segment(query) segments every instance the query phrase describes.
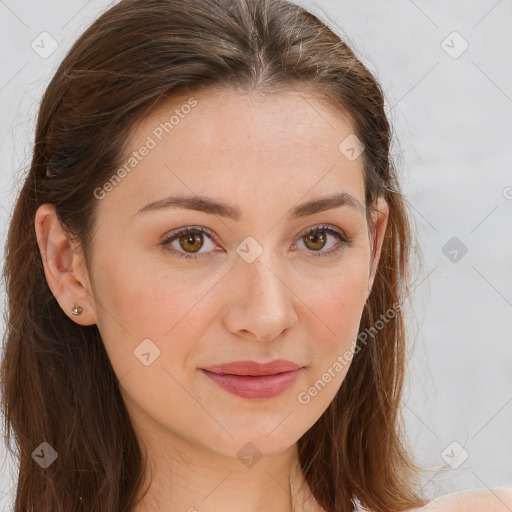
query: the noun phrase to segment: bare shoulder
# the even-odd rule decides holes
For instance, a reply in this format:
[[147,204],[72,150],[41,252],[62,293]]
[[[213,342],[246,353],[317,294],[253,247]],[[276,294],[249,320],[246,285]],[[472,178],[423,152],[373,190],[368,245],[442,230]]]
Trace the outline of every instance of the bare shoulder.
[[502,487],[497,488],[483,488],[453,493],[435,499],[422,508],[411,509],[406,512],[508,512],[512,511],[512,488]]

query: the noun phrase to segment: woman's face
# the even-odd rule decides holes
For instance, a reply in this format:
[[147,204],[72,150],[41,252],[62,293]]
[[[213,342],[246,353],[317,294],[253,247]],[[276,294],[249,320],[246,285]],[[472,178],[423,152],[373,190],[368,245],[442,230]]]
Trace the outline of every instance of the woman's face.
[[[375,267],[370,271],[370,240],[365,216],[362,159],[350,128],[336,112],[305,91],[281,93],[272,96],[210,91],[173,101],[140,123],[129,138],[125,167],[110,184],[97,191],[98,223],[89,275],[95,301],[84,305],[100,332],[134,423],[148,438],[168,436],[226,456],[277,453],[292,445],[315,423],[333,399],[349,368],[360,321]],[[276,377],[214,377],[201,369],[236,361],[267,362],[280,359],[295,363],[302,369]],[[374,231],[378,257],[387,218],[386,203],[379,203],[383,214]],[[354,199],[332,207],[331,203],[304,204],[345,193]],[[182,198],[180,202],[165,204],[169,196]],[[247,375],[249,371],[243,365],[237,372]],[[351,240],[344,243],[336,233]],[[161,207],[147,207],[159,201]],[[307,236],[311,228],[320,230]]]

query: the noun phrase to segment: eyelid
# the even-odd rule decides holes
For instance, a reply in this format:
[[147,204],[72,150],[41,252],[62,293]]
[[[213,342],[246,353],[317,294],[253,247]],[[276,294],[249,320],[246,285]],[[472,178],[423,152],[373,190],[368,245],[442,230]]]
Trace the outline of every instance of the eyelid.
[[313,232],[318,231],[333,231],[347,239],[349,238],[342,229],[330,224],[316,224],[304,229],[296,238],[301,238],[306,235]]

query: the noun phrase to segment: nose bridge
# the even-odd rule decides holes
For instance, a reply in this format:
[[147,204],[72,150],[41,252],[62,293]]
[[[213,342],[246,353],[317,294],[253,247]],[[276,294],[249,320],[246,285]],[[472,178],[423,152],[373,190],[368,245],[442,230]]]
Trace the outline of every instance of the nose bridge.
[[247,291],[255,290],[259,292],[257,295],[265,295],[265,291],[273,295],[283,295],[284,282],[279,278],[279,273],[284,273],[284,267],[279,260],[279,252],[273,245],[271,238],[267,236],[261,245],[258,241],[250,235],[237,247],[237,252],[241,260],[237,262],[240,271],[243,275],[242,279],[246,282]]
[[257,338],[269,340],[278,335],[284,330],[293,326],[297,319],[290,291],[288,287],[285,272],[286,265],[282,263],[279,252],[272,244],[271,237],[266,237],[263,246],[254,237],[248,237],[236,248],[240,259],[235,262],[235,282],[239,283],[240,288],[234,295],[238,322],[230,328],[252,332]]

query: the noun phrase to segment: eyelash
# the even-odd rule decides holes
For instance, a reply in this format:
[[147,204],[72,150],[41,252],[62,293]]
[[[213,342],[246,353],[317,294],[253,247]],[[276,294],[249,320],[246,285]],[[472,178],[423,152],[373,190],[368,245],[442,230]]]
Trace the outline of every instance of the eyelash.
[[[309,256],[314,258],[334,256],[340,253],[344,248],[352,243],[352,239],[344,235],[339,229],[329,225],[318,225],[308,229],[299,235],[299,240],[310,234],[323,231],[334,235],[339,240],[340,244],[337,248],[324,252],[307,251],[313,253]],[[206,235],[215,241],[215,236],[209,228],[190,226],[173,232],[160,243],[165,249],[180,258],[190,260],[196,260],[203,257],[181,252],[175,249],[170,247],[170,243],[185,233],[193,233]]]

